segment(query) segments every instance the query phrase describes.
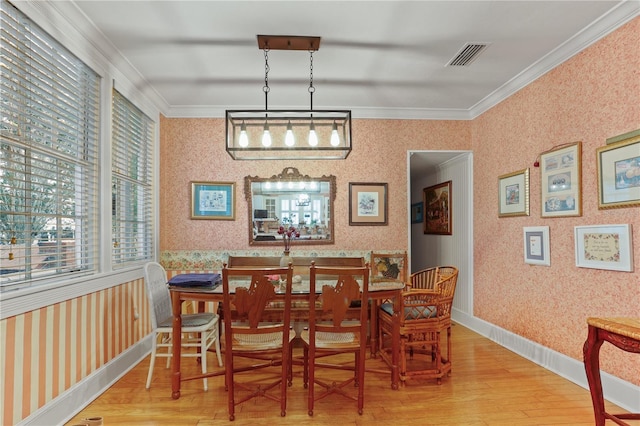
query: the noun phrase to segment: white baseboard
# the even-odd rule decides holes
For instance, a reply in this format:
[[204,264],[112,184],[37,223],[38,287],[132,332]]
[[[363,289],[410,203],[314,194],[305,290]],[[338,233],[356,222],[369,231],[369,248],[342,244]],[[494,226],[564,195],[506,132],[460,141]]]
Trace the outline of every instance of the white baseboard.
[[[589,389],[583,362],[574,359],[475,317],[470,316],[454,309],[452,319],[456,322],[466,327],[529,360],[588,390]],[[605,372],[601,372],[604,399],[632,413],[640,413],[640,387]]]
[[[17,426],[49,426],[53,424],[61,425],[66,423],[147,356],[151,349],[151,334],[116,358],[20,422]],[[454,310],[452,317],[454,321],[464,326],[531,361],[588,390],[588,386],[583,363],[482,320]],[[603,371],[601,375],[605,399],[628,411],[636,413],[640,412],[640,388]]]
[[105,365],[97,370],[21,421],[17,425],[41,426],[62,425],[66,423],[139,363],[151,352],[151,334],[150,334]]

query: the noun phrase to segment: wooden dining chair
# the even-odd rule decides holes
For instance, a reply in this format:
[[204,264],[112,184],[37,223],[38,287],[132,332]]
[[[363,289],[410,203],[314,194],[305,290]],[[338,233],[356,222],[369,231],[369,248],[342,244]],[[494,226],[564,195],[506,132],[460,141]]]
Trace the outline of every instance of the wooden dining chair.
[[[144,268],[146,293],[150,307],[151,326],[155,335],[152,344],[150,364],[145,388],[150,388],[155,361],[158,357],[167,358],[167,369],[172,355],[173,314],[170,294],[167,284],[167,275],[163,266],[155,262],[148,262]],[[186,313],[182,315],[182,346],[181,357],[199,357],[202,374],[207,373],[207,351],[214,344],[219,366],[222,367],[219,336],[219,317],[216,313],[205,312],[203,313]],[[207,379],[203,378],[204,391],[208,389]]]
[[[286,416],[286,397],[287,385],[291,385],[292,340],[296,335],[290,328],[291,299],[293,270],[291,266],[283,268],[229,268],[224,263],[222,271],[223,297],[224,344],[225,362],[225,385],[228,395],[229,420],[235,420],[235,406],[256,397],[263,396],[274,401],[280,402],[280,416]],[[276,299],[284,299],[281,320],[275,322],[265,316],[265,309],[270,302]],[[276,377],[268,375],[256,375],[254,370],[277,367]],[[277,294],[280,287],[278,278],[284,278],[284,289]],[[236,358],[250,359],[250,363],[240,361],[236,362]],[[236,399],[236,390],[246,392]],[[276,388],[279,392],[269,392]]]
[[[304,385],[308,390],[308,414],[313,417],[314,403],[334,393],[342,395],[357,402],[358,414],[363,414],[364,397],[365,357],[366,349],[368,312],[367,307],[370,269],[368,263],[363,267],[317,267],[313,261],[310,268],[310,285],[309,306],[314,306],[316,299],[313,289],[321,289],[320,308],[310,309],[309,316],[309,326],[301,333],[304,355]],[[316,375],[318,368],[332,368],[354,372],[340,382],[336,382],[334,377],[327,380]],[[354,368],[342,364],[320,361],[330,361],[333,355],[354,353]],[[357,393],[347,391],[345,387],[352,383],[357,387]],[[358,312],[357,319],[351,319],[351,313],[356,308]],[[323,392],[316,394],[315,384],[323,388]]]
[[[431,268],[412,275],[411,285],[393,304],[387,303],[383,304],[378,313],[380,337],[380,356],[393,368],[398,368],[400,380],[404,381],[409,378],[435,378],[440,385],[442,377],[450,374],[452,364],[451,355],[451,310],[459,271],[454,267],[444,267],[441,275],[438,268]],[[446,334],[446,343],[442,342],[442,333]],[[394,350],[398,351],[395,355]]]

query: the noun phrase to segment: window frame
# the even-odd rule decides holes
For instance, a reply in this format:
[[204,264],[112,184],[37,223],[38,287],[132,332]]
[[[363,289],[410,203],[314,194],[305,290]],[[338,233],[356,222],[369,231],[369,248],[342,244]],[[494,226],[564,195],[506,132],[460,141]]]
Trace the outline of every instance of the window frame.
[[[114,87],[112,91],[112,173],[111,180],[112,194],[111,198],[112,252],[111,264],[114,269],[119,269],[153,260],[155,242],[153,237],[155,224],[153,220],[154,202],[153,172],[155,161],[153,154],[153,141],[155,134],[155,122]],[[136,202],[132,202],[133,197]]]
[[100,196],[98,220],[100,257],[99,268],[94,274],[43,283],[43,285],[18,289],[0,294],[0,320],[68,300],[114,287],[129,282],[143,278],[143,265],[132,265],[115,271],[111,266],[111,150],[109,142],[111,135],[111,91],[115,87],[147,115],[154,120],[155,125],[152,155],[154,160],[153,180],[153,240],[155,244],[153,259],[159,259],[158,199],[159,171],[159,123],[161,108],[166,107],[164,101],[151,93],[143,93],[138,88],[144,86],[135,70],[125,67],[116,69],[115,62],[124,63],[118,53],[113,51],[107,39],[95,33],[91,27],[79,25],[83,18],[78,16],[75,6],[71,3],[24,1],[13,5],[97,73],[102,79],[100,90],[100,167],[98,188]]
[[[1,177],[5,188],[1,213],[2,240],[10,240],[8,257],[14,269],[0,276],[0,292],[70,279],[79,275],[93,275],[99,268],[99,234],[95,223],[99,214],[100,120],[100,98],[101,76],[26,15],[8,2],[2,2],[3,64],[7,67],[1,78],[3,119],[0,131],[1,157],[4,166]],[[73,231],[71,239],[63,234],[63,224]],[[48,237],[43,240],[44,230]]]

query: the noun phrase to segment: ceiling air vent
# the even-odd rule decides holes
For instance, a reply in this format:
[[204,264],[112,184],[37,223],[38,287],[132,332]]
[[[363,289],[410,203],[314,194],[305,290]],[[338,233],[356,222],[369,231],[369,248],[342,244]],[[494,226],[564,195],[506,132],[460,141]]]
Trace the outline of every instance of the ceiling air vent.
[[467,43],[451,61],[446,66],[464,66],[468,65],[478,57],[478,55],[489,45],[486,43],[483,44],[479,43]]

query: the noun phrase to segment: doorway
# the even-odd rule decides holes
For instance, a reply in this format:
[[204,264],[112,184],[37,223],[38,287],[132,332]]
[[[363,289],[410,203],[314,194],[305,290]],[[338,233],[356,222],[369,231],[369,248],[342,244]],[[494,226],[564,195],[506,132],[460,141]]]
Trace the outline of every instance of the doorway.
[[451,204],[452,235],[424,234],[424,223],[412,223],[409,218],[409,262],[411,272],[438,265],[452,265],[460,269],[453,308],[467,315],[473,315],[473,155],[471,151],[407,151],[408,183],[408,209],[411,209],[411,204],[423,202],[423,188],[449,181],[453,182],[450,196]]

